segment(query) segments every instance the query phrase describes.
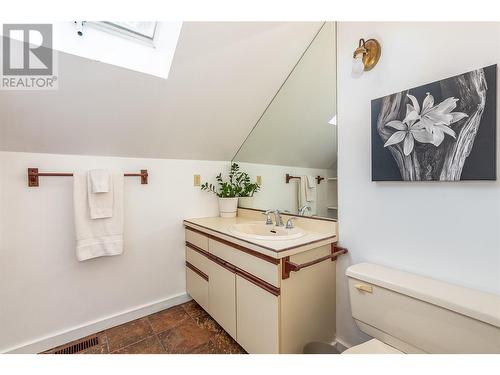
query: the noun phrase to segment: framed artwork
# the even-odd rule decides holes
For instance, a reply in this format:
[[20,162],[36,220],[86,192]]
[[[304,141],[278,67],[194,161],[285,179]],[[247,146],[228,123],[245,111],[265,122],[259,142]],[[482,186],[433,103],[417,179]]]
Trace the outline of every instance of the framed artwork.
[[449,181],[472,180],[496,180],[496,64],[469,72],[372,100],[371,107],[372,135],[372,181]]

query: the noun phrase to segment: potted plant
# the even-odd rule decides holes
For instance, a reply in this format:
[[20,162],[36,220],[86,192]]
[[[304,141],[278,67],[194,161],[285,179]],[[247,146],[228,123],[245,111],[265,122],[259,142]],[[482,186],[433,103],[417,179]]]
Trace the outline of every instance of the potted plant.
[[241,180],[240,187],[241,187],[239,195],[239,207],[246,208],[253,208],[254,194],[260,190],[260,186],[256,183],[252,183],[248,174],[244,172],[240,172],[240,182]]
[[216,177],[218,187],[210,183],[206,182],[201,185],[201,190],[212,192],[219,197],[219,211],[221,217],[235,217],[237,212],[238,200],[239,194],[241,190],[241,181],[237,180],[240,175],[238,164],[233,163],[231,166],[227,182],[222,177],[222,173],[219,173]]

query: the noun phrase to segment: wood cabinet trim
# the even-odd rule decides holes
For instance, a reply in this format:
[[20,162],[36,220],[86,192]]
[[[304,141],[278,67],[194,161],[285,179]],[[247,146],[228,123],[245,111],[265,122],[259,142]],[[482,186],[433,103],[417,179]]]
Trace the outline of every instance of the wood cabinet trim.
[[[257,286],[276,296],[280,296],[280,288],[276,287],[273,285],[257,277],[242,269],[241,269],[230,263],[225,261],[218,257],[186,241],[186,246],[191,249],[203,255],[213,262],[238,275]],[[186,262],[186,266],[190,263]],[[203,273],[202,271],[198,270],[199,272]],[[206,280],[208,281],[208,275]],[[190,265],[195,268],[197,267]],[[194,272],[198,272],[196,271],[193,269]]]
[[196,251],[201,254],[209,258],[212,256],[210,253],[205,250],[200,248],[197,246],[186,241],[185,244],[188,247],[195,251]]
[[276,258],[260,253],[259,252],[245,247],[215,236],[196,229],[191,227],[186,227],[186,229],[203,235],[211,239],[241,251],[253,256],[257,257],[268,262],[276,265],[280,263],[280,259]]
[[209,276],[190,263],[187,260],[185,263],[187,268],[191,269],[194,272],[204,279],[208,282],[209,280]]
[[214,236],[210,236],[210,239],[212,239],[216,241],[236,249],[263,260],[276,265],[280,263],[280,259],[274,258],[258,252],[254,250],[245,247],[220,238]]
[[275,287],[274,285],[270,284],[259,278],[241,269],[237,268],[236,269],[236,274],[257,286],[272,294],[276,296],[280,296],[280,288]]

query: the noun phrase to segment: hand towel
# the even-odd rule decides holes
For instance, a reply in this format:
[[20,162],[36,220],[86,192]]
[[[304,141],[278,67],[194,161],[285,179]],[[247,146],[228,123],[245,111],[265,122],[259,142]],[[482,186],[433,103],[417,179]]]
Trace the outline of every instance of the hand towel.
[[91,185],[91,189],[92,193],[106,193],[110,191],[110,173],[106,170],[90,170],[89,173],[89,180]]
[[316,181],[314,177],[309,175],[305,177],[307,182],[305,191],[306,197],[307,202],[314,202],[316,199]]
[[91,219],[88,198],[89,191],[87,173],[74,173],[74,179],[73,196],[76,239],[76,249],[77,259],[80,261],[102,256],[109,256],[122,254],[123,250],[123,192],[124,178],[123,173],[112,174],[113,210],[113,214],[112,218]]
[[[109,218],[113,216],[113,207],[114,201],[113,182],[109,173],[109,172],[101,170],[88,171],[87,178],[88,203],[90,211],[90,218],[93,219]],[[108,192],[103,192],[104,188],[107,188]],[[96,190],[103,191],[101,192],[96,192]]]
[[[309,187],[308,178],[307,176],[301,176],[298,186],[298,207],[301,207],[305,205],[312,207],[310,213],[312,215],[316,214],[316,203],[315,205],[316,197],[316,185],[313,189]],[[314,182],[314,178],[312,181]]]

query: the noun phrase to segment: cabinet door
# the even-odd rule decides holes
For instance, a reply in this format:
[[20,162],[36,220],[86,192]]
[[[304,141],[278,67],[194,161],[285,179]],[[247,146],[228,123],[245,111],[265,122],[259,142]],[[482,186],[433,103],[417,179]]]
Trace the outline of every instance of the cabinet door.
[[228,333],[236,340],[236,297],[235,274],[231,271],[212,261],[209,263],[209,306],[208,311],[210,314],[224,329]]
[[208,282],[203,276],[191,269],[192,268],[186,267],[186,288],[188,293],[203,309],[208,310]]
[[237,341],[249,354],[266,354],[279,353],[279,298],[265,290],[242,277],[238,275],[236,277],[237,301]]

